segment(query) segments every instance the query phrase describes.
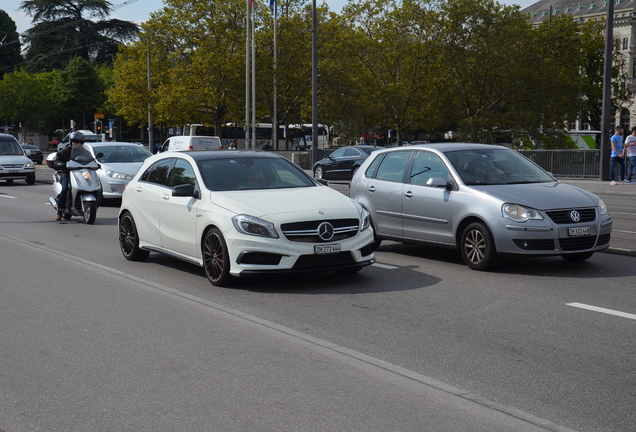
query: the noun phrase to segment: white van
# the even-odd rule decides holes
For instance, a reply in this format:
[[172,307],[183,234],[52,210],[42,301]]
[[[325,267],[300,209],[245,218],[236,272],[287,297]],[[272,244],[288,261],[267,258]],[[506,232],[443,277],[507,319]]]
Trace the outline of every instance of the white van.
[[174,136],[169,138],[164,142],[158,152],[171,151],[202,150],[218,150],[222,148],[222,146],[220,138],[216,136]]

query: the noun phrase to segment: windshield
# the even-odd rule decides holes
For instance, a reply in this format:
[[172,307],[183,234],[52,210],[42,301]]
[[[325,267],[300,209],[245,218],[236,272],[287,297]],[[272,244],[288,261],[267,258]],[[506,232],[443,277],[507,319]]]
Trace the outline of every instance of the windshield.
[[556,180],[544,170],[517,152],[501,148],[494,148],[490,149],[483,149],[451,151],[445,153],[459,174],[466,185],[490,185],[553,182]]
[[126,146],[122,145],[113,145],[111,146],[104,146],[94,147],[93,149],[96,154],[98,162],[103,163],[125,163],[142,162],[153,154],[142,147],[137,145],[130,145]]
[[258,157],[248,158],[241,157],[237,158],[228,157],[228,158],[217,158],[197,161],[205,184],[208,189],[216,191],[273,189],[307,187],[316,186],[312,179],[300,168],[283,158]]
[[72,146],[71,155],[71,160],[75,162],[80,164],[85,165],[95,160],[94,159],[88,147],[84,144],[80,146]]
[[8,139],[6,140],[2,139],[0,142],[0,155],[6,156],[7,155],[24,155],[23,150],[17,141]]

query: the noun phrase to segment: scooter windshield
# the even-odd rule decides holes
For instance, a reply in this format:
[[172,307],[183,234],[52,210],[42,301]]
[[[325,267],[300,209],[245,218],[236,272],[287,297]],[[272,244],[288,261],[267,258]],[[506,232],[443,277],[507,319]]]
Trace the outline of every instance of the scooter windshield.
[[94,162],[94,159],[90,151],[83,145],[81,146],[73,146],[71,153],[71,160],[82,165],[87,165],[92,162]]

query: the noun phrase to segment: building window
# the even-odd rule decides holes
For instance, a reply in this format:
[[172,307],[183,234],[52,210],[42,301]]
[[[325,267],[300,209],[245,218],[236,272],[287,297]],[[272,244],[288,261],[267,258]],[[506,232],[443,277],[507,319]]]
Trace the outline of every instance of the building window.
[[630,130],[630,114],[629,110],[625,109],[624,109],[622,110],[621,111],[620,117],[620,121],[621,127],[622,125],[625,131]]
[[616,126],[616,118],[615,113],[611,113],[610,120],[610,130],[613,131],[615,130]]
[[629,38],[623,38],[623,45],[622,49],[625,50],[627,50],[629,47]]
[[576,121],[572,121],[568,123],[569,130],[576,130]]
[[633,59],[632,75],[635,79],[636,77],[636,58]]

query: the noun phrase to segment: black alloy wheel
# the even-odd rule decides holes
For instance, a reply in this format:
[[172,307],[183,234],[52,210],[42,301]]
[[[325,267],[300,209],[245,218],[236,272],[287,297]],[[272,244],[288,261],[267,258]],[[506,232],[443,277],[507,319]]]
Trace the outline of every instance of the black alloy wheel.
[[139,238],[136,226],[133,217],[130,212],[126,212],[119,218],[119,242],[122,253],[127,260],[134,261],[142,261],[146,259],[150,252],[139,248]]
[[203,264],[206,275],[211,283],[216,286],[230,286],[233,278],[230,274],[230,260],[226,243],[220,231],[216,228],[211,228],[205,235],[202,247],[203,249]]

